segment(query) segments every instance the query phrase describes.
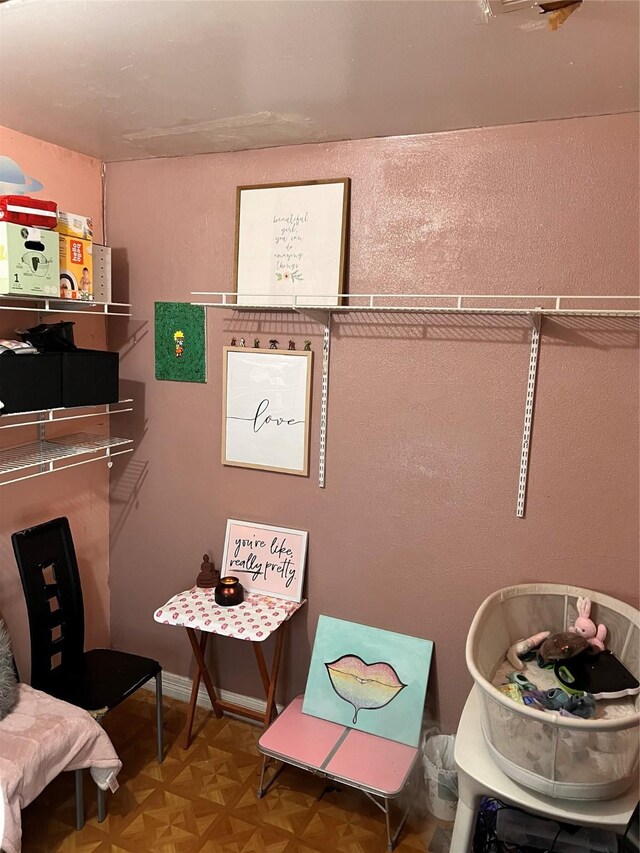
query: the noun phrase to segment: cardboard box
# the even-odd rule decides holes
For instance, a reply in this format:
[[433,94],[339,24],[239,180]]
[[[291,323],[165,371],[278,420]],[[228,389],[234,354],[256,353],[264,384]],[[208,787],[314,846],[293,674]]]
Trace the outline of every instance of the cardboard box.
[[62,374],[60,353],[40,353],[38,354],[4,354],[0,356],[0,415],[62,407]]
[[67,212],[58,211],[57,216],[57,224],[54,229],[59,233],[68,236],[91,241],[93,238],[93,227],[91,218]]
[[[62,377],[62,396],[63,406],[67,407],[97,405],[117,402],[119,398],[119,354],[114,352],[80,349],[75,351],[61,353]],[[15,356],[16,359],[24,356]]]
[[98,302],[110,304],[112,297],[111,248],[94,243],[93,246],[93,289],[94,299]]
[[93,279],[92,242],[64,235],[55,235],[59,240],[59,295],[65,298],[83,300],[93,300]]
[[59,296],[59,235],[54,232],[4,222],[0,222],[0,293],[19,296]]

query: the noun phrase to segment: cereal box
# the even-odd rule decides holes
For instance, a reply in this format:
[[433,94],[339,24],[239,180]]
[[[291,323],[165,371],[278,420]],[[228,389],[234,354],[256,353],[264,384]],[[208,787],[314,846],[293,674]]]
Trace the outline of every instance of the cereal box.
[[93,271],[92,242],[60,234],[59,239],[59,273],[60,297],[82,300],[93,300]]

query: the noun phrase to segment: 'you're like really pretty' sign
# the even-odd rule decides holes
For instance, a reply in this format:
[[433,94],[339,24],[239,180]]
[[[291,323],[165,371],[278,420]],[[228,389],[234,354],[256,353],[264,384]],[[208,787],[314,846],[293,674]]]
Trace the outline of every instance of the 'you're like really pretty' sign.
[[300,602],[302,595],[307,546],[308,531],[304,531],[229,519],[227,523],[221,573],[221,577],[236,576],[247,591]]

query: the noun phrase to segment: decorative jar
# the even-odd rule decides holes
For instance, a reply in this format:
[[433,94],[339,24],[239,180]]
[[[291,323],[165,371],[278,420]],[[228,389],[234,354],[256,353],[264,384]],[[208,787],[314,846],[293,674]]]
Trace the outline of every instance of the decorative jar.
[[234,606],[242,603],[244,599],[244,590],[237,577],[229,576],[220,579],[214,590],[214,597],[217,604],[221,606]]

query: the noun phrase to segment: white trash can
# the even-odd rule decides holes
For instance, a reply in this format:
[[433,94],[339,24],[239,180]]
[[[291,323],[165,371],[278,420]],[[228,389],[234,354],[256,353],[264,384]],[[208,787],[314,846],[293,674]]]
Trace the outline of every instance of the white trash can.
[[427,807],[433,816],[441,820],[454,821],[458,800],[458,787],[457,770],[454,758],[455,735],[443,735],[436,729],[430,729],[425,734],[423,745],[423,757],[425,781],[427,790]]

